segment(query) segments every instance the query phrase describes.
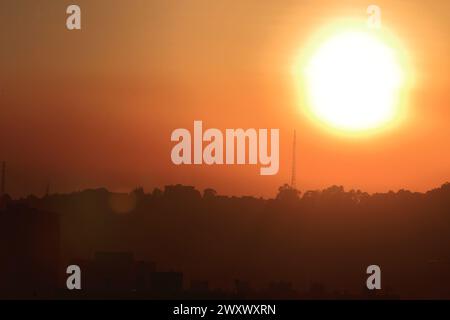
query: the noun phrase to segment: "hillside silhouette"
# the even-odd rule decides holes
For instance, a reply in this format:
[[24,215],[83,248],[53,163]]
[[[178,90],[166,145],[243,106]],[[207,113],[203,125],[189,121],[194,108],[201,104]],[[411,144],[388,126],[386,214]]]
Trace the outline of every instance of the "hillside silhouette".
[[[173,185],[147,193],[140,187],[129,193],[114,193],[104,189],[93,189],[67,194],[52,194],[41,197],[32,196],[14,200],[4,194],[0,207],[1,244],[0,291],[3,298],[20,297],[32,298],[67,297],[77,294],[87,298],[110,297],[174,298],[178,297],[303,298],[364,298],[377,296],[387,298],[450,298],[450,183],[424,193],[406,191],[370,194],[357,190],[346,191],[340,186],[333,186],[323,190],[302,192],[285,185],[279,188],[276,199],[220,196],[210,187],[202,192],[190,186]],[[69,293],[65,289],[65,268],[70,264],[79,264],[83,271],[83,293]],[[382,290],[376,294],[365,291],[366,267],[372,264],[380,265],[382,272]]]

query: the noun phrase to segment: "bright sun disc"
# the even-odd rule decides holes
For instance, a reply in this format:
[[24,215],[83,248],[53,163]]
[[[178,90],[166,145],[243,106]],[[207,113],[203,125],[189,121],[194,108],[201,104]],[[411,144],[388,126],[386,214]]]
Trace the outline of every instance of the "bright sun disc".
[[312,112],[319,120],[336,129],[347,132],[355,132],[371,130],[383,126],[395,118],[398,110],[398,98],[403,80],[403,72],[396,58],[394,50],[368,32],[354,32],[348,31],[336,35],[330,38],[321,45],[313,55],[306,66],[306,81],[310,107]]

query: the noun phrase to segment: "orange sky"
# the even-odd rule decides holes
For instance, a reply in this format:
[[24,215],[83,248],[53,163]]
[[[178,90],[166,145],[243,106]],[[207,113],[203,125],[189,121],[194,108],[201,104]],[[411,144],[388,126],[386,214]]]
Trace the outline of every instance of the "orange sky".
[[[450,126],[450,95],[448,91],[450,63],[450,1],[375,1],[382,9],[383,25],[397,37],[408,54],[415,77],[414,86],[408,96],[408,120],[388,133],[365,139],[342,138],[321,129],[304,116],[291,72],[293,62],[315,32],[336,19],[365,18],[368,1],[306,1],[248,0],[236,1],[178,0],[38,1],[8,0],[0,3],[0,156],[8,162],[7,191],[16,196],[32,193],[42,196],[49,181],[52,191],[67,192],[84,188],[104,186],[112,190],[128,191],[140,184],[146,189],[176,183],[194,185],[199,188],[212,187],[222,194],[273,196],[280,185],[290,180],[292,130],[297,129],[297,185],[302,190],[322,188],[335,184],[371,192],[402,188],[423,191],[450,180]],[[277,176],[259,176],[259,166],[176,167],[170,161],[171,130],[184,127],[192,130],[193,120],[201,120],[207,128],[280,128],[280,170]],[[65,27],[65,8],[72,3],[80,5],[82,12],[82,31],[67,31]]]

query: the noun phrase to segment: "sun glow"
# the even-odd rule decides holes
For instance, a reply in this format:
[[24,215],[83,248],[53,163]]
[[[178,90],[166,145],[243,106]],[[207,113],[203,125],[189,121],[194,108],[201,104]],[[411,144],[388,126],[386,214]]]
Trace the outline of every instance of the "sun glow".
[[321,123],[341,133],[360,133],[369,132],[386,127],[400,116],[401,95],[405,82],[405,72],[404,67],[399,58],[398,52],[381,36],[373,31],[367,30],[350,29],[330,34],[316,46],[305,60],[302,70],[304,81],[303,85],[307,98],[306,102],[311,115]]

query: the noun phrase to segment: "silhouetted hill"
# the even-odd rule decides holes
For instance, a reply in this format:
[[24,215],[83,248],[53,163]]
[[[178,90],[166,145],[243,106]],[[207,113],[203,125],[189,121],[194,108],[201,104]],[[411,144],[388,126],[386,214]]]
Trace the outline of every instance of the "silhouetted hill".
[[390,288],[402,297],[429,298],[450,298],[450,183],[424,193],[405,191],[370,194],[357,190],[345,191],[343,187],[333,186],[323,190],[300,193],[286,185],[281,187],[276,199],[219,196],[213,189],[206,189],[203,194],[193,187],[179,185],[167,186],[162,190],[156,189],[147,194],[141,187],[128,194],[113,193],[103,189],[86,190],[69,194],[54,194],[40,198],[32,196],[25,199],[3,201],[3,215],[20,206],[58,214],[60,226],[60,262],[61,268],[75,259],[92,259],[97,252],[131,252],[138,260],[155,261],[159,270],[174,270],[184,272],[184,288],[191,282],[198,283],[207,282],[210,289],[219,288],[233,292],[237,278],[243,280],[262,293],[269,283],[280,284],[277,288],[302,292],[334,292],[334,296],[344,296],[353,293],[359,294],[367,276],[365,270],[368,265],[377,264],[382,268],[382,288]]

